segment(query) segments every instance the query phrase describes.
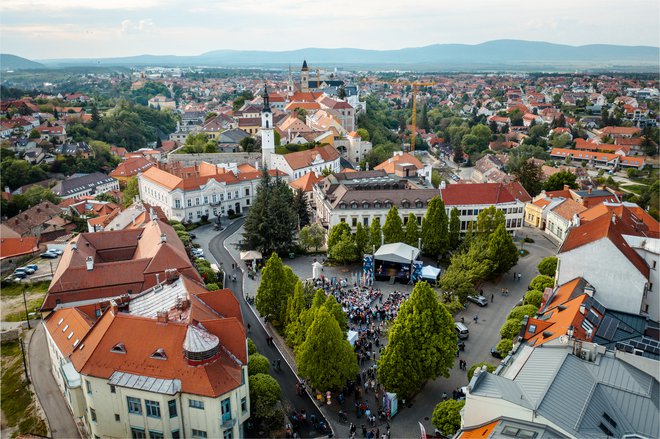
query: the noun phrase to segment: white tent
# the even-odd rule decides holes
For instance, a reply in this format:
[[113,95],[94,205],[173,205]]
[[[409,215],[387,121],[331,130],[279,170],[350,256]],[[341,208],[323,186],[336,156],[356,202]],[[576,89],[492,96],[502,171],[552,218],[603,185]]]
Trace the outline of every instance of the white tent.
[[396,263],[409,264],[412,260],[416,260],[420,253],[419,249],[403,243],[392,243],[390,244],[385,244],[378,249],[375,254],[375,259],[383,261]]
[[422,267],[422,276],[421,274],[422,279],[429,279],[435,281],[436,281],[441,271],[441,269],[429,265]]
[[350,330],[349,330],[347,334],[347,338],[352,347],[353,346],[354,346],[358,338],[358,332]]
[[323,266],[320,262],[316,261],[312,264],[312,268],[313,276],[312,274],[313,279],[318,279],[321,277],[321,273],[323,268]]
[[240,259],[243,260],[253,260],[262,259],[262,255],[261,252],[257,251],[242,251],[244,252],[240,252]]

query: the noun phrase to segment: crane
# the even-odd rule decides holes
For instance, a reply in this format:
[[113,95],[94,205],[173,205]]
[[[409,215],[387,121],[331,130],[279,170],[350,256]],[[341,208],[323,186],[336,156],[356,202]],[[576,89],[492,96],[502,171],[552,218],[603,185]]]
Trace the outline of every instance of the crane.
[[437,84],[433,82],[411,82],[412,90],[411,88],[412,98],[412,113],[411,124],[410,149],[411,152],[414,152],[415,148],[416,134],[416,117],[417,119],[416,110],[416,96],[417,88],[423,86],[432,86]]

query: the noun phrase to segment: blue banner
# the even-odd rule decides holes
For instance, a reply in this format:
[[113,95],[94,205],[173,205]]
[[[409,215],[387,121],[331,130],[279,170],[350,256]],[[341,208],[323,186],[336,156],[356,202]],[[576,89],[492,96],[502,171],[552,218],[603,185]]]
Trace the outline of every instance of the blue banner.
[[374,279],[374,264],[373,255],[368,254],[364,256],[363,261],[363,276],[365,285],[373,285]]
[[411,279],[412,282],[416,282],[422,279],[422,274],[423,262],[419,261],[414,261],[413,264]]

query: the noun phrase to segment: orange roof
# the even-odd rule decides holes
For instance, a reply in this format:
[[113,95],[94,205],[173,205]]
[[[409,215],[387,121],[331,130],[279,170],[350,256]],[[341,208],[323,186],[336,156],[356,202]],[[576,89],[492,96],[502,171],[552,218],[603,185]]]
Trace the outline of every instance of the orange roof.
[[[538,346],[558,338],[567,333],[569,326],[574,327],[574,338],[586,340],[586,332],[581,326],[584,316],[580,311],[580,306],[587,300],[588,294],[582,294],[572,299],[559,304],[555,307],[546,311],[537,318],[529,318],[523,337],[532,346]],[[530,332],[530,326],[534,325],[534,332]]]
[[151,167],[143,172],[142,176],[171,190],[175,189],[182,186],[182,179],[166,171],[162,170],[157,167]]
[[284,155],[284,158],[289,165],[293,170],[305,168],[311,166],[316,158],[320,157],[322,161],[327,162],[333,161],[339,158],[340,156],[339,152],[331,145],[322,145],[309,150],[295,152]]
[[660,223],[648,214],[645,210],[638,206],[631,203],[620,203],[616,204],[608,203],[600,203],[579,214],[581,222],[588,222],[606,214],[613,213],[628,226],[636,231],[635,235],[641,235],[656,238],[660,238]]
[[500,421],[496,420],[485,425],[471,429],[467,429],[460,432],[459,436],[456,438],[463,439],[480,439],[489,438]]
[[289,182],[290,186],[296,189],[301,189],[305,192],[309,192],[312,191],[313,184],[317,183],[323,179],[322,177],[318,177],[315,172],[309,172],[290,183]]
[[320,104],[316,102],[290,102],[285,108],[286,111],[293,111],[298,108],[301,108],[307,110],[316,110],[320,109]]
[[12,257],[34,253],[40,250],[37,244],[39,238],[27,236],[28,237],[2,237],[0,240],[0,260]]
[[419,160],[410,153],[404,152],[405,153],[394,155],[394,156],[379,164],[374,167],[374,170],[380,170],[382,169],[386,171],[386,173],[391,174],[395,173],[396,164],[402,163],[406,163],[414,165],[418,169],[422,169],[424,166]]
[[548,205],[551,201],[547,198],[543,198],[531,203],[539,207],[544,207]]
[[140,172],[142,172],[155,164],[143,157],[132,157],[120,163],[109,175],[113,177],[130,177],[136,175]]
[[584,211],[586,208],[580,204],[574,201],[570,197],[557,206],[552,211],[563,218],[569,221],[572,220],[574,215]]
[[45,321],[46,329],[64,357],[68,357],[84,337],[92,326],[93,322],[88,316],[76,308],[65,308],[57,311],[53,314]]

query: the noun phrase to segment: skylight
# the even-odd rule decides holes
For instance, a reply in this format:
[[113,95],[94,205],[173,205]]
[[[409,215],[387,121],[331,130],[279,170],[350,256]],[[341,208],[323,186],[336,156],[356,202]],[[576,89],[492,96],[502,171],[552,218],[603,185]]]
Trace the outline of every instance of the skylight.
[[111,350],[112,352],[119,353],[126,353],[126,349],[124,344],[122,343],[117,343]]
[[150,357],[156,359],[162,360],[166,360],[167,358],[167,356],[163,348],[159,348],[153,353],[152,353]]

